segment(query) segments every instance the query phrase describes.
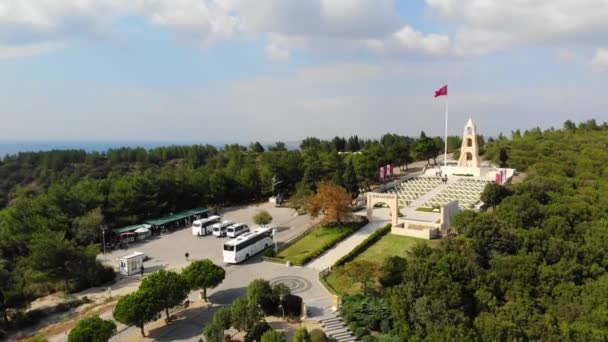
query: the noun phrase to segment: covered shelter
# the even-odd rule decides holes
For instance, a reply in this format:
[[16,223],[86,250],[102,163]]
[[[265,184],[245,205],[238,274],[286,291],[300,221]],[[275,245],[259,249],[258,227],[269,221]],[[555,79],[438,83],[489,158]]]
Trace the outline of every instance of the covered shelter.
[[141,252],[133,252],[133,253],[118,258],[119,264],[119,273],[123,275],[129,276],[133,274],[139,273],[142,267],[143,267],[143,263],[145,258],[145,254]]
[[196,208],[174,213],[155,219],[148,220],[143,223],[150,225],[154,233],[162,232],[168,230],[173,230],[182,227],[190,226],[190,225],[194,220],[208,217],[209,213],[209,209],[205,208]]

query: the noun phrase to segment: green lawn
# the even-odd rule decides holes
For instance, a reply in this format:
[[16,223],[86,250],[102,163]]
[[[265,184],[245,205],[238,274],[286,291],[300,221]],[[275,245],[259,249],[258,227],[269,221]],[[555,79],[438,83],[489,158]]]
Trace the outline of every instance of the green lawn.
[[290,246],[278,253],[278,257],[287,259],[294,264],[301,264],[301,261],[309,254],[319,247],[337,237],[346,230],[351,231],[356,228],[350,226],[342,226],[338,227],[320,227],[314,230]]
[[[426,243],[433,247],[438,245],[441,240],[426,240],[392,234],[388,233],[373,245],[353,260],[367,260],[378,264],[379,269],[384,261],[388,256],[399,256],[406,257],[408,252],[418,243]],[[340,275],[339,272],[333,271],[326,279],[327,284],[336,292],[340,295],[353,295],[361,292],[360,284],[354,282],[348,277]],[[373,289],[378,287],[378,284],[373,284],[369,286]]]
[[427,212],[434,212],[434,208],[420,207],[416,209],[416,211]]

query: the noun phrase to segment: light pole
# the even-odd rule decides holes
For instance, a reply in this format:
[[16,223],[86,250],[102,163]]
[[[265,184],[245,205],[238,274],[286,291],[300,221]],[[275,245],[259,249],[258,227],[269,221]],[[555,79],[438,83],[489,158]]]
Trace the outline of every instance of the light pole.
[[105,259],[106,250],[105,237],[105,233],[107,229],[107,225],[101,225],[100,228],[102,232],[102,237],[103,251],[104,257]]
[[282,311],[282,314],[284,320],[285,318],[285,312],[283,302],[284,295],[282,293],[280,296],[280,305],[279,305]]

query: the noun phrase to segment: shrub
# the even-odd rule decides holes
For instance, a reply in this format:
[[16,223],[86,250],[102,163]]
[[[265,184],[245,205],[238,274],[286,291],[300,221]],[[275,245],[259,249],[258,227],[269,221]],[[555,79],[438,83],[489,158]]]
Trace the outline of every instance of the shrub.
[[300,327],[296,332],[293,338],[292,342],[311,342],[311,338],[310,335],[305,327]]
[[320,329],[313,329],[310,333],[310,338],[311,342],[329,342],[329,341],[325,333]]
[[[354,321],[353,321],[348,324],[349,331],[350,330],[352,332],[356,331],[357,329],[361,327],[358,322]],[[345,318],[345,319],[347,322],[349,321]]]
[[369,331],[367,328],[363,327],[358,327],[354,332],[355,336],[359,339],[366,335],[369,335]]
[[268,324],[267,322],[263,321],[264,322],[259,322],[254,325],[250,332],[246,335],[245,340],[245,342],[261,341],[261,336],[267,331],[272,329],[271,328]]
[[110,320],[104,320],[96,316],[83,319],[71,330],[68,336],[68,342],[107,342],[116,331],[116,324]]
[[267,248],[266,249],[264,252],[264,256],[267,257],[273,258],[276,257],[276,253],[274,248],[275,247],[271,246]]
[[296,295],[290,295],[292,294],[285,296],[283,300],[283,304],[285,307],[285,311],[286,315],[291,316],[297,316],[299,317],[301,313],[302,303],[302,298]]
[[270,329],[263,333],[261,337],[261,342],[284,342],[285,340],[284,334],[282,332]]
[[354,333],[358,327],[364,327],[371,330],[387,329],[387,327],[381,325],[386,324],[390,327],[390,321],[387,317],[391,317],[388,306],[383,298],[364,296],[355,296],[351,297],[347,297],[344,302],[341,313],[345,321],[349,323],[349,327]]
[[370,335],[366,335],[361,338],[361,342],[375,342],[376,339],[372,336]]

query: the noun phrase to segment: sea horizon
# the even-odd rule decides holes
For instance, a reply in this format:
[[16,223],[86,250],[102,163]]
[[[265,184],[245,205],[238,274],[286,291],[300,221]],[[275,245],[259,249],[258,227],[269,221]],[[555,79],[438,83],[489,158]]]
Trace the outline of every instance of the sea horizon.
[[[167,140],[168,141],[152,140],[148,141],[144,140],[75,140],[55,141],[33,140],[24,140],[20,141],[14,140],[9,141],[0,141],[0,159],[8,155],[13,155],[25,152],[42,152],[54,150],[64,150],[73,149],[84,150],[88,152],[104,152],[111,149],[126,147],[133,148],[141,147],[147,150],[154,148],[165,146],[172,146],[211,145],[220,148],[232,144],[239,144],[247,147],[251,142],[214,142]],[[297,142],[285,142],[288,149],[299,148],[299,141]],[[275,142],[266,143],[260,142],[265,148]]]

